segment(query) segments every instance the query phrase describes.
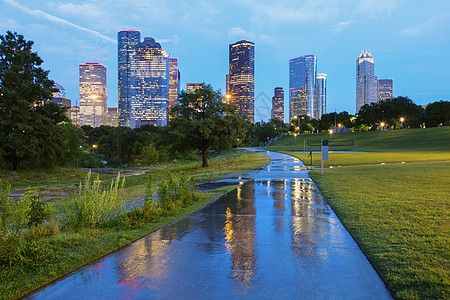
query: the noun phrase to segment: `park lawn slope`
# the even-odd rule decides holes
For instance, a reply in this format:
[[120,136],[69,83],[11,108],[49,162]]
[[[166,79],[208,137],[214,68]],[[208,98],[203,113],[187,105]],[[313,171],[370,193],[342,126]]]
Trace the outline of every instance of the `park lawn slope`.
[[395,298],[402,299],[450,299],[449,249],[450,243],[450,197],[450,162],[446,162],[425,162],[363,166],[350,166],[325,170],[325,176],[320,176],[320,170],[311,170],[310,175],[328,202],[382,278]]

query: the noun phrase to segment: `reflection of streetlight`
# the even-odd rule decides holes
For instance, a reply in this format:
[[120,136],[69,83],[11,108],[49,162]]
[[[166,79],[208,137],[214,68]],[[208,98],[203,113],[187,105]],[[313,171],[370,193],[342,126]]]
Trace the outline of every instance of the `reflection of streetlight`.
[[403,129],[403,123],[405,119],[403,118],[405,117],[401,117],[400,119],[401,123],[401,129]]
[[380,122],[382,123],[380,124],[382,128],[382,135],[381,136],[383,140],[384,127],[385,123],[384,122]]

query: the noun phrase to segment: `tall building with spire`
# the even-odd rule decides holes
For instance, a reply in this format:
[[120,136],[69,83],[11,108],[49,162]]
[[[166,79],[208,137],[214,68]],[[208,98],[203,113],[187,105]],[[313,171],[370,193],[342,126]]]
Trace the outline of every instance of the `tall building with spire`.
[[229,45],[229,56],[228,97],[228,103],[231,104],[236,105],[238,114],[242,116],[247,116],[251,122],[254,122],[254,43],[244,40]]
[[106,67],[99,63],[87,63],[79,65],[79,97],[80,101],[79,114],[79,122],[80,126],[87,125],[94,127],[98,127],[102,125],[106,125],[107,113],[107,103],[106,80]]
[[316,91],[316,84],[317,62],[315,55],[307,55],[299,57],[290,60],[290,94],[289,92],[290,109],[289,116],[290,120],[300,115],[307,115],[312,118],[317,118],[316,97],[315,95]]
[[132,57],[136,46],[140,41],[140,32],[135,30],[124,30],[118,32],[118,98],[118,108],[119,122],[120,126],[125,126],[130,127],[131,103],[131,92],[130,88],[131,78],[131,67]]
[[276,87],[274,90],[274,95],[272,98],[272,102],[271,119],[276,119],[282,121],[284,124],[284,91],[282,87]]
[[366,104],[377,102],[378,98],[378,85],[377,78],[374,74],[374,60],[369,50],[362,50],[362,51],[357,60],[356,67],[356,113],[358,113],[362,106]]

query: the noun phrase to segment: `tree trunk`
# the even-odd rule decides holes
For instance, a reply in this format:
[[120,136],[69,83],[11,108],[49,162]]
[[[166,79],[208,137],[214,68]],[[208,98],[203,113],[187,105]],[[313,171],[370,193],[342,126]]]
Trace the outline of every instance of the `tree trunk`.
[[203,162],[202,167],[208,167],[208,151],[210,147],[205,148],[207,149],[202,150],[202,152]]

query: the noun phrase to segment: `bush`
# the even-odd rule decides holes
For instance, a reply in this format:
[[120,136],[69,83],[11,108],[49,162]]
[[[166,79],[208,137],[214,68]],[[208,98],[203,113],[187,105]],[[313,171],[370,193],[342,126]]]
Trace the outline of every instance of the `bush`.
[[110,187],[103,189],[101,186],[101,181],[97,175],[96,180],[91,180],[91,172],[89,172],[86,178],[84,185],[81,183],[78,194],[74,196],[73,202],[70,202],[66,207],[66,212],[65,225],[74,229],[89,228],[95,228],[101,225],[109,225],[121,219],[125,216],[125,201],[119,197],[119,192],[123,189],[125,178],[120,179],[120,173],[118,174],[116,179],[112,181]]
[[82,168],[99,168],[104,167],[104,155],[96,153],[87,152],[83,152],[82,158],[78,161],[77,165]]

